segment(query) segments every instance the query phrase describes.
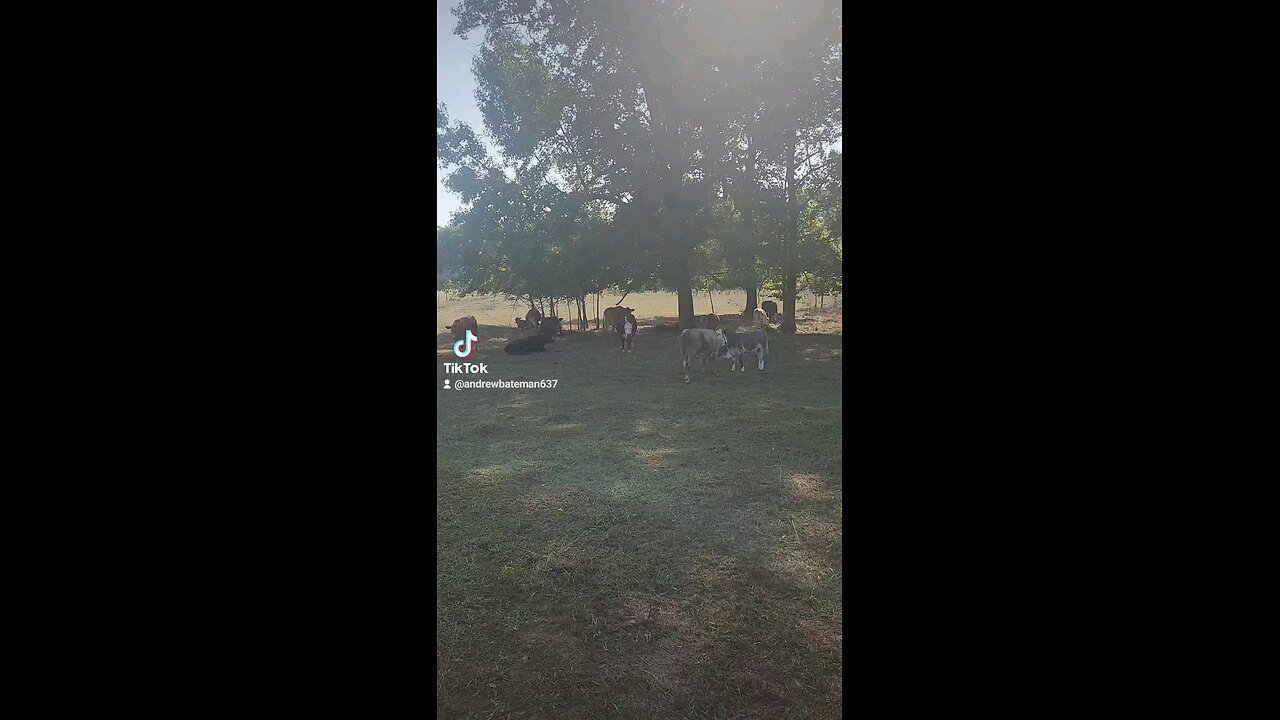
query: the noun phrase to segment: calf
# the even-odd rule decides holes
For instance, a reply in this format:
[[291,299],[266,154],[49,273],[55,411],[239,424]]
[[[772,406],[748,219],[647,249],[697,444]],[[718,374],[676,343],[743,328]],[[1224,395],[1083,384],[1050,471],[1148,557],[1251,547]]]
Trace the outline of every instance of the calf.
[[680,343],[684,383],[690,383],[688,369],[691,361],[695,358],[701,356],[702,360],[702,372],[704,376],[709,363],[712,364],[712,371],[715,375],[713,363],[717,356],[721,355],[725,346],[726,336],[722,330],[692,329],[686,329],[681,332]]
[[765,358],[768,353],[768,336],[765,330],[758,329],[747,333],[740,334],[729,332],[725,334],[725,345],[721,353],[731,360],[731,373],[737,366],[745,373],[745,365],[741,360],[742,355],[755,353],[758,360],[758,370],[764,372]]
[[765,301],[761,303],[760,308],[764,310],[770,319],[775,318],[778,314],[778,307],[776,301]]
[[521,329],[527,329],[531,328],[531,324],[526,320],[521,319],[517,317],[513,319],[517,327]]
[[452,338],[455,342],[465,338],[465,333],[468,329],[474,334],[478,336],[478,325],[475,316],[469,316],[461,318],[455,319],[452,325],[446,328],[451,331]]
[[768,319],[767,313],[762,308],[756,308],[753,312],[753,320],[758,325],[763,325],[767,323]]
[[622,343],[622,351],[630,354],[633,350],[635,337],[638,332],[638,325],[634,316],[631,312],[626,312],[615,328],[615,332],[619,335]]
[[541,333],[558,337],[564,336],[561,324],[561,319],[557,317],[551,317],[542,319],[538,326]]
[[550,335],[539,333],[514,340],[508,343],[504,348],[506,353],[510,355],[523,355],[532,352],[540,352],[544,351],[546,345],[554,342],[554,338]]

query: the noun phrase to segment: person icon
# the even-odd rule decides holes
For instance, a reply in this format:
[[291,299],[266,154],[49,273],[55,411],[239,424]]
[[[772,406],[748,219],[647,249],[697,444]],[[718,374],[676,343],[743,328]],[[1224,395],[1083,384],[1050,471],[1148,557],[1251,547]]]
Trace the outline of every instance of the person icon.
[[444,389],[450,389],[449,379],[445,377],[444,382],[443,390]]

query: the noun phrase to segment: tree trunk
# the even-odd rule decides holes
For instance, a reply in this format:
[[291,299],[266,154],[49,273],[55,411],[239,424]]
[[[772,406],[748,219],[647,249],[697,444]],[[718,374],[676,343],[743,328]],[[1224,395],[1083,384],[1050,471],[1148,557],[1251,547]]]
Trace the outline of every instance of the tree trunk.
[[678,326],[681,330],[695,327],[691,281],[687,279],[681,278],[677,283],[678,307],[679,320]]
[[708,297],[710,302],[711,308],[711,313],[715,315],[714,300],[712,294],[710,290],[708,290]]
[[783,320],[778,331],[785,334],[795,334],[796,330],[795,316],[796,310],[796,276],[794,268],[794,260],[796,253],[796,239],[797,221],[795,187],[795,130],[790,128],[787,132],[786,155],[786,225],[783,235]]
[[595,305],[596,327],[597,331],[601,330],[600,309],[600,304],[601,294],[598,290],[595,296]]
[[679,273],[676,284],[677,288],[679,321],[678,326],[681,330],[695,327],[692,286],[689,264],[688,252],[686,249],[679,261]]
[[[755,195],[756,173],[755,151],[752,149],[751,136],[749,132],[746,139],[747,145],[744,191],[745,200],[742,205],[743,226],[750,237],[749,245],[758,249],[759,234],[755,225]],[[747,291],[746,306],[743,312],[744,317],[751,317],[755,308],[759,307],[758,289],[759,283],[759,278],[753,275]],[[755,263],[753,250],[752,264],[754,269]]]

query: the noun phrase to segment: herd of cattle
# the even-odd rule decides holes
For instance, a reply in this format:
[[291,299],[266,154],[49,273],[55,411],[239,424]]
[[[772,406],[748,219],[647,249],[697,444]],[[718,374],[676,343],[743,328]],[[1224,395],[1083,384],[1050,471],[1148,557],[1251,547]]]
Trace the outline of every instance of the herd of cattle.
[[[721,328],[723,318],[714,314],[695,316],[695,327],[681,331],[679,340],[684,382],[690,382],[688,370],[691,363],[700,358],[704,376],[709,365],[717,358],[728,358],[731,362],[731,373],[735,368],[745,372],[745,364],[742,360],[743,355],[756,355],[758,370],[763,371],[768,349],[768,334],[763,327],[744,333],[734,333]],[[544,351],[545,347],[563,334],[561,319],[557,317],[543,317],[536,309],[531,309],[524,319],[513,318],[517,327],[523,329],[537,329],[537,333],[510,341],[505,347],[506,354],[517,355]],[[619,336],[622,352],[633,353],[638,327],[633,308],[609,307],[604,312],[604,324]],[[456,319],[449,328],[455,342],[464,338],[467,329],[478,336],[478,326],[474,315]],[[758,326],[762,326],[766,320],[777,317],[777,305],[772,301],[766,301],[753,311],[753,320]]]

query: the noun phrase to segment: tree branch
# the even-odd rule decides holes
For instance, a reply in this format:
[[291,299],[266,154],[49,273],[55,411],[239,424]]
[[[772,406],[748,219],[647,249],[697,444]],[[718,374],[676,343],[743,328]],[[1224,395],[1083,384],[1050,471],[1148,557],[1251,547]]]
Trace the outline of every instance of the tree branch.
[[594,200],[602,200],[617,205],[625,205],[625,202],[612,196],[596,193],[571,193],[572,197],[583,202]]

